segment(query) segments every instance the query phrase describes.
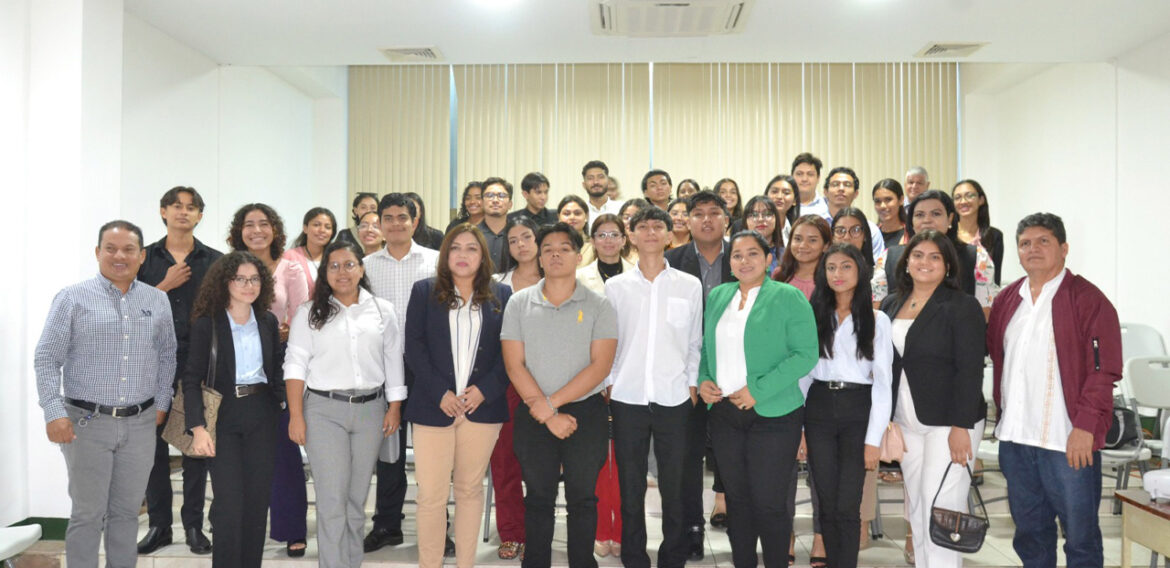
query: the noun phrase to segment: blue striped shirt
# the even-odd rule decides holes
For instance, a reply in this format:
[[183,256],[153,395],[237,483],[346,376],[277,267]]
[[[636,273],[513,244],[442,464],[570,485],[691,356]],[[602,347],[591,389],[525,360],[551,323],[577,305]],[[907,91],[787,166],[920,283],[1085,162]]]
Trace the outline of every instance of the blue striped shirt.
[[62,396],[112,406],[128,406],[154,399],[157,410],[169,410],[175,373],[177,346],[171,311],[166,294],[151,286],[134,280],[125,295],[109,280],[99,274],[93,278],[64,288],[54,298],[34,356],[34,362],[39,400],[47,422],[67,416]]

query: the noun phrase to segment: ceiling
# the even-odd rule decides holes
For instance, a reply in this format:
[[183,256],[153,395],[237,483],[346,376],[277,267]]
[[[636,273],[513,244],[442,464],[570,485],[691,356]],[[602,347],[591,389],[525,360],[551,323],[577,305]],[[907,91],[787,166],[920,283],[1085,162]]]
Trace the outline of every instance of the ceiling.
[[699,38],[631,38],[596,36],[591,32],[587,0],[124,0],[125,11],[223,64],[274,66],[389,64],[379,49],[406,46],[435,46],[444,55],[443,63],[753,62],[857,62],[908,61],[929,42],[989,42],[965,62],[1102,62],[1170,32],[1170,1],[1153,0],[754,0],[743,33]]

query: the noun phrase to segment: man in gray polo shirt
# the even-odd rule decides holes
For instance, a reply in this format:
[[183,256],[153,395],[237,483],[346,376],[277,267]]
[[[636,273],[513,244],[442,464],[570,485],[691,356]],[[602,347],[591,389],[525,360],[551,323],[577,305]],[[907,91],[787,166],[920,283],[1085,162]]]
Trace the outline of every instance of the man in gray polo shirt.
[[522,567],[543,567],[551,565],[551,545],[555,520],[554,508],[560,479],[563,475],[568,515],[568,554],[570,566],[592,567],[598,565],[592,553],[597,521],[595,486],[607,454],[608,420],[601,384],[612,368],[617,342],[617,315],[608,301],[576,282],[575,272],[581,257],[582,237],[568,225],[562,222],[542,228],[537,241],[544,280],[511,296],[505,311],[501,334],[503,354],[508,374],[522,401],[514,414],[514,447],[527,491],[525,498],[526,549]]

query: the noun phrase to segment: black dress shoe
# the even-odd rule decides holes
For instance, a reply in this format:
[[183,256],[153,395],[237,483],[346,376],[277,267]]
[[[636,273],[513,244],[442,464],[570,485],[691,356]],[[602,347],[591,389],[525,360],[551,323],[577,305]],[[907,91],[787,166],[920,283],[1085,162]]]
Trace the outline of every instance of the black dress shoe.
[[153,527],[148,527],[148,531],[142,540],[138,542],[137,547],[138,554],[150,554],[162,547],[173,543],[173,536],[171,527]]
[[363,550],[367,553],[375,551],[387,546],[394,546],[402,544],[404,540],[403,534],[401,530],[392,531],[388,529],[375,527],[364,539],[363,544]]
[[444,557],[454,557],[456,553],[455,544],[451,538],[448,535],[445,539],[444,552]]
[[688,560],[703,560],[705,556],[705,534],[704,529],[700,526],[694,526],[689,529],[689,533]]
[[212,544],[209,539],[205,536],[200,528],[192,527],[185,530],[186,541],[192,553],[203,555],[211,553],[212,549]]

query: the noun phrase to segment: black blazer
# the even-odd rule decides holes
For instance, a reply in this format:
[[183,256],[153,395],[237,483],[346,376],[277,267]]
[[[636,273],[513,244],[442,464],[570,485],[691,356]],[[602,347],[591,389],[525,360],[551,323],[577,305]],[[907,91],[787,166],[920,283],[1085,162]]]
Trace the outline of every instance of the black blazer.
[[[449,308],[438,303],[434,297],[435,277],[414,282],[407,310],[404,343],[406,364],[414,376],[413,388],[406,402],[404,417],[407,421],[428,426],[442,427],[451,425],[455,420],[442,412],[439,404],[446,391],[455,391],[454,363],[451,353]],[[504,309],[511,295],[511,288],[493,281],[490,286],[500,304],[490,302],[482,306],[482,320],[480,340],[468,386],[475,385],[486,399],[475,412],[468,415],[468,420],[480,423],[502,423],[510,420],[505,391],[509,383],[502,356],[500,337]]]
[[[664,256],[670,266],[702,280],[698,255],[693,241],[679,247],[666,251]],[[735,281],[731,273],[729,261],[730,257],[730,243],[724,240],[723,245],[723,255],[721,259],[721,283],[725,283]],[[707,295],[703,293],[703,304],[705,309]]]
[[[189,356],[181,377],[187,426],[188,430],[204,424],[201,386],[207,375],[210,353],[210,342],[212,334],[211,320],[210,316],[202,316],[193,322],[190,337],[191,346]],[[282,402],[286,400],[282,366],[285,351],[279,336],[279,325],[275,316],[267,311],[257,312],[256,316],[261,343],[264,370],[269,384],[277,401]],[[225,401],[235,398],[235,382],[236,370],[233,339],[226,311],[219,311],[215,316],[215,322],[218,346],[215,378],[212,387],[221,393]]]
[[[912,324],[907,334],[904,354],[894,350],[891,419],[897,404],[897,394],[903,368],[906,372],[917,418],[922,424],[930,426],[957,426],[969,429],[987,415],[987,405],[982,396],[982,388],[985,347],[985,318],[978,301],[961,291],[939,285]],[[880,307],[893,322],[904,301],[895,293],[885,297]]]

